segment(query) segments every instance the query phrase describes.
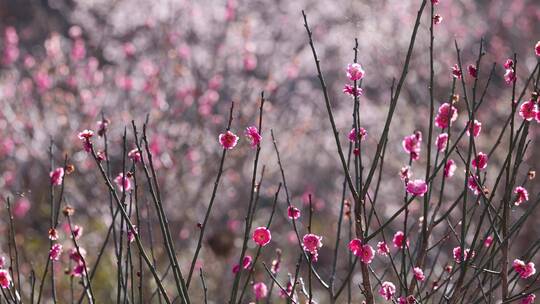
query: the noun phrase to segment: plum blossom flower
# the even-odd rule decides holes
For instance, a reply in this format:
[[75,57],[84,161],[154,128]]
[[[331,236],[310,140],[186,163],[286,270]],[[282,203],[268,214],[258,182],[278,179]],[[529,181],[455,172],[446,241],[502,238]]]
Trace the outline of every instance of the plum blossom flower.
[[365,72],[360,64],[356,63],[352,63],[354,64],[349,64],[347,67],[347,76],[351,81],[355,81],[359,80],[363,78],[365,74]]
[[139,148],[135,148],[128,152],[128,158],[129,158],[135,163],[137,163],[141,161],[142,160],[142,156],[138,149]]
[[487,166],[488,158],[487,154],[483,153],[484,152],[479,152],[475,158],[472,162],[471,165],[475,168],[479,170],[482,170],[486,168]]
[[296,220],[297,219],[300,217],[301,213],[299,209],[291,205],[291,206],[288,207],[287,212],[289,218],[292,219]]
[[439,14],[435,14],[433,17],[433,21],[434,25],[437,25],[441,23],[443,19],[443,17]]
[[265,227],[259,227],[254,230],[252,237],[255,243],[260,246],[265,246],[269,243],[271,239],[271,235],[270,230]]
[[467,132],[466,130],[467,136],[470,136],[472,130],[473,137],[477,137],[481,131],[482,123],[475,119],[471,127],[470,121],[467,125]]
[[387,256],[390,252],[390,250],[386,242],[382,241],[379,241],[377,244],[377,254],[384,256]]
[[486,247],[490,247],[493,242],[493,236],[490,235],[489,237],[488,235],[484,241],[484,246]]
[[514,61],[510,58],[508,58],[503,65],[505,69],[510,69],[514,68]]
[[226,131],[226,132],[219,135],[219,141],[223,148],[226,149],[233,149],[236,145],[239,139],[235,134],[230,131]]
[[470,64],[468,67],[468,71],[470,76],[474,78],[477,78],[478,74],[478,72],[477,68],[474,64]]
[[415,195],[421,197],[423,197],[426,192],[427,192],[428,188],[428,187],[425,181],[421,179],[415,179],[417,180],[409,181],[407,184],[406,189],[409,194]]
[[83,227],[78,225],[74,225],[72,231],[73,237],[74,235],[75,240],[77,240],[82,236],[83,232]]
[[414,267],[413,269],[413,273],[414,277],[417,281],[423,281],[425,280],[425,276],[422,269],[418,267]]
[[124,175],[123,173],[119,173],[117,177],[114,180],[121,192],[122,191],[130,191],[132,187],[131,184],[129,177],[124,177]]
[[444,152],[445,148],[446,149],[448,141],[448,137],[449,137],[447,133],[442,133],[437,137],[436,142],[436,146],[438,151],[440,152]]
[[479,182],[479,177],[477,176],[470,175],[467,183],[470,190],[476,195],[480,194],[482,190],[480,185]]
[[57,244],[53,244],[49,252],[49,256],[50,260],[57,261],[59,260],[63,248],[61,244],[55,243]]
[[[453,255],[454,261],[458,264],[460,264],[462,259],[461,248],[462,247],[458,246],[453,249]],[[466,250],[465,248],[465,253],[463,257],[463,260],[466,261],[470,258],[474,258],[475,254],[475,252],[470,250],[468,247]]]
[[357,129],[359,134],[360,135],[356,136],[356,132],[355,128],[352,128],[349,133],[348,136],[349,141],[353,142],[356,140],[354,139],[364,140],[367,134],[367,130],[361,127]]
[[535,46],[535,52],[536,56],[540,57],[540,41],[538,41]]
[[504,81],[505,79],[506,84],[512,84],[516,79],[516,77],[514,69],[507,69],[505,72],[504,77]]
[[379,293],[386,301],[391,300],[394,295],[396,291],[395,285],[392,283],[388,281],[386,281],[381,284],[381,288],[379,289]]
[[438,113],[435,119],[435,125],[441,129],[448,128],[452,122],[456,121],[458,116],[457,109],[457,108],[452,105],[448,103],[444,103],[438,108]]
[[362,95],[363,93],[363,92],[362,88],[351,86],[353,85],[346,84],[343,89],[343,93],[345,93],[353,97],[357,97]]
[[317,253],[318,249],[319,249],[323,246],[322,241],[322,236],[315,235],[315,234],[310,233],[305,235],[304,236],[302,241],[303,249],[313,255]]
[[127,232],[127,237],[129,242],[132,243],[135,239],[135,237],[138,233],[138,228],[134,225],[131,227],[134,229],[128,229]]
[[252,126],[246,128],[245,133],[246,136],[250,142],[252,147],[256,147],[260,144],[262,137],[259,132],[257,128],[258,127]]
[[448,178],[452,177],[455,173],[455,171],[457,168],[457,167],[454,160],[452,159],[448,159],[447,163],[445,164],[444,171],[444,177]]
[[517,195],[516,200],[514,204],[517,206],[518,206],[522,203],[528,201],[529,199],[528,191],[523,187],[521,186],[519,186],[514,189],[514,193]]
[[536,273],[536,271],[535,266],[533,262],[526,263],[523,261],[519,259],[515,259],[513,262],[513,266],[514,270],[518,273],[521,278],[526,279],[530,277]]
[[462,72],[459,66],[457,65],[459,64],[455,64],[452,68],[451,71],[452,69],[452,75],[454,78],[461,79],[462,75]]
[[267,297],[268,291],[267,286],[262,282],[258,282],[253,285],[253,292],[255,295],[256,300],[259,300]]
[[417,131],[413,134],[405,137],[402,142],[402,145],[405,151],[410,154],[411,159],[414,160],[418,160],[419,158],[419,154],[421,150],[422,134],[420,131]]
[[[246,255],[242,260],[242,265],[241,267],[244,269],[248,269],[250,266],[252,262],[252,257],[248,255]],[[238,273],[240,269],[240,265],[238,264],[237,264],[233,267],[232,271],[234,274]]]
[[59,235],[57,229],[53,228],[50,228],[48,231],[48,238],[53,241],[54,241],[58,240]]
[[412,174],[410,166],[407,165],[407,166],[402,167],[400,171],[400,177],[402,181],[408,182],[408,181],[412,176]]
[[11,283],[11,278],[8,270],[2,269],[0,269],[0,287],[2,287],[4,289],[9,287]]
[[519,115],[525,120],[529,121],[533,120],[537,116],[540,111],[538,109],[538,105],[531,98],[531,100],[523,102],[520,107],[519,111]]
[[400,297],[398,300],[398,304],[416,304],[417,302],[413,295],[410,295],[406,297]]
[[374,258],[375,252],[373,248],[367,244],[363,244],[361,240],[359,239],[354,239],[350,241],[348,246],[350,251],[356,256],[359,257],[362,262],[366,264],[370,264]]
[[393,241],[394,247],[401,249],[403,248],[405,242],[405,247],[409,247],[409,240],[407,240],[405,241],[405,236],[403,231],[397,231],[394,235],[393,237]]
[[84,130],[80,132],[79,131],[78,138],[83,141],[83,147],[86,152],[91,152],[92,147],[91,138],[93,137],[94,133],[92,130]]
[[[535,300],[536,296],[534,294],[530,294],[521,299],[520,304],[533,304]],[[537,54],[539,54],[540,54],[540,51],[538,51]]]
[[51,183],[53,186],[58,186],[62,184],[64,175],[64,169],[63,167],[59,167],[49,173],[50,177]]

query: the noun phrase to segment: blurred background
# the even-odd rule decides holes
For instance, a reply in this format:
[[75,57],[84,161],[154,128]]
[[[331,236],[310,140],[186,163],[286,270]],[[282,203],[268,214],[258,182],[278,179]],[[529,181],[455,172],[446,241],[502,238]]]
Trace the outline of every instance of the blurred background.
[[[225,129],[230,101],[236,101],[232,131],[241,136],[247,126],[258,124],[259,95],[263,90],[268,100],[265,106],[261,164],[267,166],[254,226],[265,225],[270,212],[272,199],[280,179],[276,156],[271,145],[270,128],[276,135],[293,204],[306,211],[307,196],[312,193],[315,209],[313,231],[324,237],[318,267],[322,276],[328,279],[342,190],[343,177],[300,11],[306,10],[329,90],[344,150],[348,144],[346,137],[352,122],[352,100],[341,91],[347,82],[345,66],[353,60],[354,37],[359,39],[359,60],[366,72],[361,100],[362,127],[368,130],[363,161],[369,165],[386,117],[392,80],[400,75],[420,1],[336,1],[154,0],[82,0],[0,0],[0,194],[13,198],[17,237],[23,272],[28,277],[31,267],[41,274],[48,254],[49,202],[49,146],[52,139],[55,165],[62,165],[65,154],[77,170],[66,178],[65,202],[76,208],[75,223],[85,228],[80,243],[88,250],[90,268],[110,222],[109,197],[91,158],[84,151],[77,135],[82,129],[96,129],[102,114],[109,120],[109,156],[114,177],[121,171],[122,133],[127,125],[129,150],[134,146],[130,121],[141,125],[149,114],[149,137],[164,200],[182,269],[188,269],[198,235],[197,223],[204,217],[222,151],[216,137]],[[444,19],[435,28],[435,97],[437,105],[449,99],[451,84],[451,67],[457,62],[454,41],[459,42],[464,67],[476,61],[480,40],[483,36],[487,53],[481,65],[482,88],[493,62],[498,64],[479,119],[483,125],[477,145],[486,152],[492,146],[510,108],[511,88],[504,83],[502,63],[516,52],[519,92],[537,61],[533,48],[540,35],[540,4],[533,0],[458,1],[441,0],[435,11]],[[199,262],[206,272],[211,299],[227,298],[232,275],[231,268],[237,261],[243,234],[243,220],[249,199],[252,164],[255,152],[243,135],[238,146],[229,153]],[[378,208],[379,215],[389,216],[402,204],[402,185],[397,172],[409,161],[401,146],[402,137],[420,129],[426,137],[429,120],[429,10],[425,10],[409,71],[392,126]],[[263,251],[262,262],[271,263],[277,248],[283,249],[281,279],[294,270],[298,252],[286,214],[285,196],[281,194],[272,230],[273,242]],[[106,302],[115,298],[116,280],[107,269],[116,263],[111,249],[97,272],[96,297]],[[534,148],[539,135],[537,126],[530,129],[532,143],[525,160],[524,172],[538,162],[540,151]],[[457,175],[447,189],[449,205],[463,181],[463,166],[458,166]],[[58,266],[59,300],[67,301],[69,279]],[[538,225],[530,225],[513,247],[516,252],[526,247],[527,235],[537,237]],[[420,161],[413,168],[416,177],[424,176],[425,142]],[[457,128],[465,126],[465,104],[460,101]],[[258,266],[255,279],[270,283],[264,269]],[[412,205],[411,219],[418,221],[420,203]],[[489,164],[495,169],[504,155],[495,154]],[[1,232],[7,233],[6,212],[2,211]],[[385,233],[388,239],[399,228],[396,224]],[[70,248],[68,235],[62,230],[61,240]],[[166,255],[159,245],[155,252],[159,260]],[[343,278],[346,265],[344,258],[338,267]],[[540,187],[536,181],[528,190],[536,194]],[[9,252],[3,238],[0,252]],[[96,147],[103,149],[103,141],[95,139]],[[324,304],[325,294],[318,290],[318,297]],[[254,254],[254,244],[250,242],[249,254]],[[449,250],[440,259],[450,259]],[[157,267],[163,272],[166,266],[163,262]],[[354,275],[354,287],[361,277]],[[346,256],[345,242],[340,255]],[[202,288],[197,280],[195,290]]]

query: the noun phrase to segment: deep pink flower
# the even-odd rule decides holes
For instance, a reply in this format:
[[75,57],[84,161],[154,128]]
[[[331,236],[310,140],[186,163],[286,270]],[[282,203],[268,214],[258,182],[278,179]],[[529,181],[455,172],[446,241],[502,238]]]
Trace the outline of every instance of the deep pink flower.
[[128,229],[127,232],[127,237],[129,242],[132,243],[135,239],[135,237],[138,233],[138,229],[134,224],[133,229]]
[[84,267],[84,263],[82,261],[78,263],[73,267],[73,268],[70,274],[76,277],[81,277],[84,275],[85,271]]
[[446,149],[448,141],[448,134],[446,133],[442,133],[437,137],[436,142],[436,146],[438,151],[440,152],[444,152],[445,148]]
[[418,160],[419,158],[419,154],[421,150],[422,134],[420,131],[417,131],[413,134],[405,137],[402,142],[402,145],[405,151],[410,154],[412,160]]
[[434,25],[437,25],[441,23],[443,19],[443,17],[439,14],[435,14],[433,17],[433,21]]
[[8,270],[2,269],[0,269],[0,286],[5,289],[5,288],[9,288],[9,287],[11,283],[11,278]]
[[390,250],[386,242],[382,241],[379,241],[377,244],[377,254],[384,256],[387,256],[390,252]]
[[468,67],[468,71],[470,76],[474,78],[477,78],[478,74],[477,72],[478,72],[477,68],[474,64],[470,64]]
[[524,119],[528,121],[530,121],[534,119],[540,111],[538,109],[538,105],[533,101],[535,100],[530,100],[522,103],[519,110],[519,115]]
[[53,244],[49,252],[49,256],[50,260],[58,261],[62,252],[62,248],[63,248],[61,244],[56,243],[54,244]]
[[239,272],[240,270],[240,266],[239,264],[235,264],[232,269],[232,273],[235,274]]
[[393,283],[386,281],[381,284],[381,288],[379,289],[379,293],[386,301],[391,300],[394,295],[396,291],[395,285]]
[[316,255],[318,251],[318,249],[322,247],[323,246],[322,241],[322,236],[319,236],[311,233],[309,234],[304,235],[302,243],[303,247],[304,250],[312,254],[312,255]]
[[262,282],[258,282],[253,285],[253,292],[255,295],[256,300],[259,300],[267,297],[268,291],[267,286]]
[[409,194],[415,195],[421,197],[423,197],[426,192],[427,192],[428,188],[428,187],[425,181],[420,179],[415,179],[417,180],[409,181],[407,184],[406,189]]
[[365,72],[360,64],[356,63],[352,63],[354,64],[349,64],[347,67],[347,76],[351,81],[355,81],[359,80],[363,78],[365,74]]
[[406,297],[400,297],[398,300],[398,304],[414,304],[418,303],[414,297],[413,295],[410,295]]
[[436,115],[435,121],[435,125],[441,129],[448,128],[450,124],[451,123],[457,120],[458,115],[457,110],[458,109],[453,106],[452,106],[448,103],[444,103],[439,107],[437,117]]
[[458,78],[456,79],[461,79],[462,76],[462,72],[458,65],[459,64],[455,64],[452,68],[452,73],[453,77]]
[[54,186],[58,186],[62,184],[64,175],[64,168],[60,167],[59,167],[51,172],[50,171],[50,176],[51,184]]
[[510,58],[508,58],[503,65],[505,69],[513,69],[514,67],[514,61]]
[[128,152],[128,156],[133,162],[137,163],[141,161],[142,159],[141,153],[139,152],[138,148],[135,148]]
[[516,79],[515,71],[512,69],[507,69],[505,72],[504,77],[504,81],[505,79],[506,84],[512,84]]
[[467,124],[467,132],[466,130],[467,136],[470,136],[471,133],[470,133],[472,130],[473,137],[477,137],[481,131],[482,123],[477,120],[474,120],[472,127],[470,123]]
[[536,273],[536,271],[535,266],[533,262],[525,263],[524,261],[517,259],[516,258],[513,262],[513,266],[514,270],[518,273],[521,278],[526,279],[530,277]]
[[479,152],[475,158],[471,163],[473,167],[479,170],[482,170],[486,168],[487,166],[488,158],[487,154],[483,153],[484,152]]
[[405,242],[405,236],[403,232],[404,231],[398,231],[394,234],[393,239],[393,241],[394,247],[402,249],[404,245],[404,242],[406,247],[409,247],[409,240],[406,240]]
[[358,129],[359,133],[358,137],[356,136],[356,132],[355,128],[352,128],[349,133],[348,136],[349,141],[354,142],[356,138],[357,138],[360,140],[364,140],[367,134],[367,130],[361,127],[359,128]]
[[235,134],[230,131],[226,131],[226,133],[223,133],[219,135],[219,141],[223,148],[226,149],[233,149],[236,145],[238,141],[239,138]]
[[356,87],[356,88],[351,85],[347,84],[346,84],[343,89],[343,93],[345,93],[350,95],[353,97],[361,96],[363,93],[363,92],[362,88]]
[[538,41],[535,46],[535,52],[536,56],[539,56],[540,58],[540,41]]
[[14,206],[14,211],[13,209],[14,214],[17,218],[21,218],[25,216],[27,214],[31,207],[30,201],[26,198],[23,197],[16,202]]
[[447,163],[445,164],[444,171],[444,175],[446,178],[450,178],[451,177],[455,174],[455,169],[456,171],[457,167],[454,160],[452,159],[448,159]]
[[515,188],[514,193],[517,195],[516,200],[514,204],[517,206],[521,205],[520,204],[529,200],[528,192],[524,187],[520,186],[519,186]]
[[493,242],[493,236],[488,236],[484,241],[484,246],[486,247],[490,247]]
[[[535,300],[536,296],[533,294],[529,294],[521,299],[520,304],[533,304]],[[537,51],[537,55],[540,56],[540,55],[538,55],[540,52],[540,51]]]
[[295,220],[299,218],[301,214],[301,211],[297,208],[291,205],[292,206],[289,206],[287,211],[289,219],[293,219]]
[[256,147],[260,144],[262,137],[259,132],[257,128],[258,127],[252,126],[246,128],[245,133],[246,136],[250,142],[252,147]]
[[242,261],[242,266],[244,269],[248,269],[250,266],[252,262],[252,257],[248,255],[244,256],[244,257]]
[[130,177],[124,177],[123,173],[119,173],[117,177],[114,180],[114,181],[117,185],[120,191],[126,191],[126,192],[131,190],[131,182],[129,178]]
[[361,240],[359,239],[354,239],[350,241],[348,246],[350,251],[356,256],[360,258],[361,261],[366,264],[370,264],[372,261],[374,257],[375,253],[374,249],[370,246],[366,244],[363,244]]
[[409,180],[412,176],[412,174],[410,166],[407,165],[407,166],[402,167],[400,171],[400,177],[404,182],[408,182]]
[[480,185],[478,176],[469,175],[468,182],[467,182],[469,189],[473,191],[475,195],[476,195],[480,194],[482,190]]
[[441,0],[431,0],[431,3],[434,5],[438,5],[440,1]]
[[[458,264],[462,263],[461,262],[462,257],[461,252],[461,248],[462,247],[458,246],[453,249],[453,255],[454,261]],[[475,254],[475,252],[470,250],[471,249],[465,249],[465,253],[463,259],[465,261],[466,261],[470,258],[474,258]]]
[[414,267],[413,269],[413,273],[414,277],[417,281],[423,281],[425,280],[425,276],[422,269],[418,267]]
[[271,235],[270,230],[265,227],[259,227],[255,229],[253,233],[252,238],[256,244],[260,246],[264,246],[268,244],[269,243],[271,239]]

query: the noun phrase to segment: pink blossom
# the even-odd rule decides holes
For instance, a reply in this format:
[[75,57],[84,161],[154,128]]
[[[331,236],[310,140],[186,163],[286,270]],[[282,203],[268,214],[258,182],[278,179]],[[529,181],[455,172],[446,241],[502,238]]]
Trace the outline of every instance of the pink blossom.
[[507,69],[505,72],[504,77],[504,81],[505,79],[506,84],[512,84],[516,79],[515,71],[512,69]]
[[6,259],[4,256],[1,256],[0,259],[0,269],[3,269],[5,267]]
[[405,137],[402,142],[402,145],[405,151],[410,154],[412,160],[418,160],[419,158],[419,154],[421,150],[422,134],[420,131],[417,131],[413,134]]
[[487,166],[488,158],[487,154],[483,153],[484,152],[479,152],[475,158],[471,163],[473,167],[479,170],[482,170],[486,168]]
[[78,138],[82,140],[83,142],[83,147],[86,152],[91,152],[92,147],[91,138],[93,137],[94,133],[93,131],[89,130],[83,130],[78,134]]
[[418,303],[414,297],[415,296],[410,295],[406,297],[400,297],[398,300],[398,304],[414,304]]
[[441,0],[431,0],[431,3],[434,5],[438,5],[440,1]]
[[524,119],[528,121],[530,121],[534,119],[540,112],[538,109],[538,104],[537,106],[533,99],[522,103],[519,110],[519,115]]
[[414,267],[413,269],[413,273],[414,277],[417,281],[423,281],[425,280],[425,276],[422,269],[418,267]]
[[407,184],[406,189],[409,194],[415,195],[421,197],[423,197],[426,192],[427,192],[428,188],[428,187],[425,181],[420,179],[415,179],[417,180],[409,181]]
[[471,129],[472,131],[473,137],[477,137],[481,131],[482,123],[477,120],[474,120],[474,122],[472,126],[470,125],[470,121],[467,125],[467,132],[466,130],[467,136],[469,136],[471,135]]
[[505,69],[513,69],[514,67],[514,61],[510,58],[508,58],[503,65]]
[[0,269],[0,286],[5,289],[5,288],[9,288],[9,287],[11,283],[11,278],[8,270],[2,269]]
[[536,56],[539,56],[540,58],[540,41],[538,41],[535,46],[535,52]]
[[452,74],[454,78],[461,79],[462,75],[462,72],[458,65],[459,64],[455,64],[452,68]]
[[270,241],[271,239],[271,235],[270,230],[265,227],[259,227],[254,230],[252,237],[255,243],[259,245],[259,246],[263,246],[267,245]]
[[296,220],[297,219],[300,217],[301,213],[299,209],[291,205],[292,206],[289,206],[287,211],[288,215],[289,218],[292,219]]
[[[461,248],[462,247],[458,246],[453,249],[453,255],[454,261],[458,264],[462,263],[461,262],[462,257],[461,252]],[[466,261],[470,258],[474,258],[475,254],[475,252],[470,250],[471,249],[465,249],[465,253],[463,259],[465,261]]]
[[356,88],[351,85],[347,84],[346,84],[343,89],[343,93],[345,93],[350,95],[353,97],[357,97],[362,95],[363,94],[363,90],[361,88],[357,87]]
[[484,241],[484,246],[486,247],[490,247],[493,242],[493,236],[487,236],[485,240]]
[[53,241],[54,241],[58,240],[59,234],[58,235],[58,230],[54,228],[50,228],[48,231],[48,238]]
[[445,164],[444,171],[444,175],[446,178],[450,178],[451,177],[455,174],[455,169],[456,171],[457,167],[454,160],[452,159],[448,159],[447,163]]
[[58,261],[62,252],[62,248],[63,248],[61,244],[56,243],[54,244],[53,244],[49,252],[49,256],[50,260]]
[[410,166],[405,166],[400,169],[400,176],[401,180],[405,181],[406,183],[412,176],[412,174]]
[[394,234],[393,239],[393,241],[394,247],[402,249],[404,245],[404,241],[406,245],[406,247],[409,247],[409,241],[408,239],[405,241],[405,236],[403,232],[404,231],[398,231]]
[[134,225],[131,227],[134,229],[128,229],[127,232],[127,237],[129,242],[132,243],[135,239],[135,237],[138,233],[138,228]]
[[395,285],[393,283],[386,281],[381,284],[381,288],[379,289],[379,293],[386,301],[391,300],[394,295],[396,291]]
[[259,300],[267,297],[268,292],[267,287],[263,282],[258,282],[253,285],[253,292],[255,295],[256,300]]
[[246,255],[242,260],[242,266],[244,269],[248,269],[250,266],[252,262],[252,257],[248,255]]
[[230,131],[226,131],[226,133],[223,133],[219,135],[219,141],[223,148],[226,149],[233,149],[236,145],[238,141],[239,138],[235,134]]
[[[533,294],[529,294],[521,299],[520,304],[533,304],[535,300],[536,296]],[[538,54],[540,53],[540,51],[537,51],[537,55]]]
[[25,216],[27,214],[31,207],[31,205],[28,199],[24,198],[21,198],[15,203],[14,208],[14,214],[17,218],[21,218]]
[[519,186],[515,188],[514,192],[516,195],[516,200],[514,204],[517,206],[518,206],[522,203],[528,201],[529,199],[528,191],[523,187],[521,186]]
[[359,129],[358,127],[359,134],[360,135],[356,136],[356,129],[354,128],[351,129],[348,135],[348,137],[349,141],[354,142],[356,138],[360,140],[364,140],[367,134],[367,130],[361,127]]
[[433,23],[436,25],[440,24],[442,22],[443,18],[440,14],[435,14],[433,17]]
[[470,76],[474,78],[477,78],[478,71],[476,66],[474,64],[470,64],[468,67],[468,71]]
[[257,128],[258,127],[252,126],[248,127],[247,126],[245,133],[246,136],[250,142],[252,147],[256,147],[259,146],[261,141],[262,137],[259,132]]
[[452,106],[448,103],[444,103],[439,107],[437,117],[436,115],[435,121],[435,125],[441,129],[448,128],[452,122],[456,121],[458,116],[457,109],[452,104]]
[[312,255],[316,255],[318,251],[318,249],[322,247],[323,246],[322,241],[322,236],[319,236],[311,233],[309,234],[304,235],[302,244],[304,250],[312,254]]
[[128,152],[128,156],[133,162],[137,163],[141,161],[142,159],[141,153],[139,152],[138,148],[135,148]]
[[82,236],[83,231],[83,227],[82,227],[78,225],[74,225],[72,231],[73,235],[76,241],[77,240]]
[[351,81],[355,81],[359,80],[363,78],[365,74],[365,72],[361,66],[361,65],[357,63],[352,63],[354,64],[349,64],[347,67],[347,76]]
[[535,266],[533,262],[525,263],[524,261],[517,259],[516,258],[513,262],[513,266],[514,270],[518,273],[521,278],[526,279],[530,277],[536,273],[536,271]]
[[77,248],[71,248],[69,251],[69,258],[75,262],[80,263],[78,262],[82,262],[82,257],[86,256],[86,251],[85,249],[81,247],[78,251]]
[[379,241],[377,244],[377,254],[381,255],[382,256],[387,256],[390,252],[390,250],[386,242],[382,241]]
[[80,277],[83,276],[85,271],[84,267],[84,263],[82,262],[78,262],[73,268],[71,272],[71,276],[72,275],[76,277]]
[[373,248],[367,244],[363,244],[361,240],[359,239],[354,239],[350,241],[348,246],[350,251],[356,256],[359,257],[362,262],[366,264],[370,264],[372,261],[374,257],[375,252]]
[[446,133],[442,133],[437,137],[436,142],[436,146],[438,151],[440,152],[444,152],[445,148],[446,149],[448,141],[448,134]]
[[475,195],[477,195],[481,193],[482,191],[481,187],[479,183],[478,176],[469,175],[468,182],[467,182],[469,189],[473,191]]
[[58,167],[50,173],[50,177],[51,183],[53,186],[58,186],[62,184],[63,182],[64,172],[64,168],[60,167]]
[[126,191],[126,192],[131,190],[131,182],[129,178],[130,177],[124,177],[123,173],[119,173],[117,177],[114,180],[114,181],[117,185],[120,191]]

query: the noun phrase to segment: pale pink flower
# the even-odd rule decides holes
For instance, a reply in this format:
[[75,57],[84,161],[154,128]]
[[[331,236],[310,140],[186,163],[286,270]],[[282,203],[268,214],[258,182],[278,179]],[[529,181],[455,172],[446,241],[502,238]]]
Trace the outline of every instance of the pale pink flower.
[[49,252],[49,256],[50,260],[58,261],[62,252],[62,248],[63,248],[61,244],[55,243],[57,244],[53,244]]
[[445,148],[446,149],[448,141],[448,137],[449,137],[447,133],[442,133],[437,137],[436,142],[436,146],[438,151],[440,152],[444,152]]
[[271,239],[271,235],[270,230],[265,227],[259,227],[255,229],[253,233],[252,238],[256,244],[260,246],[264,246],[268,244],[269,243]]
[[120,191],[130,191],[132,187],[131,184],[129,177],[124,177],[123,173],[119,173],[117,177],[114,180],[114,181],[117,185]]
[[[453,249],[453,255],[454,261],[458,264],[460,264],[462,259],[461,248],[462,247],[458,246]],[[463,257],[463,260],[466,261],[470,258],[474,258],[475,254],[475,252],[470,250],[468,247],[466,250],[465,248],[465,253]]]
[[475,168],[479,170],[482,170],[486,168],[487,166],[488,158],[487,154],[483,153],[484,152],[479,152],[475,158],[472,162],[471,165]]
[[468,67],[468,71],[470,76],[474,78],[477,78],[478,71],[476,66],[474,64],[470,64]]
[[536,271],[535,266],[533,262],[525,263],[524,261],[517,259],[516,258],[513,262],[513,266],[514,270],[518,273],[521,278],[526,279],[530,277],[536,273]]
[[21,218],[25,216],[27,214],[31,207],[29,200],[23,197],[16,202],[14,206],[14,211],[13,209],[14,214],[17,218]]
[[443,18],[440,14],[435,14],[433,17],[433,23],[436,25],[440,24],[442,22]]
[[236,145],[238,141],[239,138],[235,134],[230,131],[226,131],[226,132],[219,135],[219,141],[223,148],[226,149],[233,149]]
[[0,286],[5,289],[5,288],[9,288],[9,287],[11,283],[11,278],[8,270],[2,269],[0,269]]
[[402,167],[400,171],[400,177],[402,181],[408,182],[409,180],[412,176],[412,174],[410,166],[407,165],[407,166]]
[[359,134],[360,135],[356,136],[356,132],[355,128],[352,128],[349,133],[348,136],[349,141],[354,142],[356,138],[360,140],[364,140],[367,134],[367,130],[361,127],[357,129]]
[[425,280],[425,276],[422,269],[418,267],[414,267],[413,269],[413,273],[414,277],[417,281],[423,281]]
[[77,240],[82,236],[83,231],[83,227],[82,227],[78,225],[74,225],[72,231],[73,235],[76,241]]
[[311,233],[304,235],[302,242],[303,248],[303,249],[313,255],[316,255],[319,249],[323,246],[322,241],[322,236],[319,236]]
[[402,145],[405,151],[410,154],[412,160],[418,160],[419,158],[419,154],[421,150],[422,134],[420,131],[417,131],[413,134],[405,137],[402,142]]
[[359,80],[363,78],[365,74],[365,72],[360,64],[356,63],[352,63],[354,64],[349,64],[347,67],[347,76],[351,81],[355,81]]
[[374,249],[370,246],[366,244],[363,244],[361,240],[359,239],[354,239],[350,241],[348,246],[350,251],[356,256],[360,258],[361,261],[366,264],[370,264],[372,261],[374,257],[375,253]]
[[253,285],[253,292],[255,295],[256,300],[259,300],[267,297],[268,291],[267,286],[262,282],[258,282]]
[[[535,300],[536,296],[533,294],[529,294],[521,299],[520,304],[533,304]],[[537,56],[540,56],[539,53],[540,55],[540,47],[538,51],[537,50]]]
[[484,246],[486,247],[490,247],[493,242],[493,236],[487,236],[485,240],[484,241]]
[[533,101],[535,100],[530,100],[522,103],[519,110],[519,115],[524,119],[528,121],[530,121],[534,119],[540,111],[538,109],[538,105]]
[[255,126],[249,126],[251,127],[247,127],[245,133],[246,136],[250,142],[252,147],[256,147],[259,146],[262,138],[258,130]]
[[78,138],[82,140],[89,140],[93,137],[94,133],[92,130],[84,130],[78,133]]
[[3,269],[5,267],[6,259],[4,256],[1,256],[0,259],[0,269]]
[[458,65],[459,64],[455,64],[452,68],[451,71],[452,69],[452,75],[454,78],[461,79],[462,75],[462,72]]
[[288,215],[289,218],[292,219],[296,220],[297,219],[300,217],[301,213],[299,209],[291,205],[292,206],[289,206],[287,211]]
[[517,206],[518,206],[522,203],[528,201],[529,199],[528,191],[523,187],[521,186],[519,186],[514,189],[514,193],[516,194],[516,200],[514,204]]
[[397,231],[394,235],[393,237],[393,241],[394,247],[402,249],[404,245],[404,243],[406,247],[409,247],[409,242],[408,238],[405,242],[405,236],[403,232],[404,231]]
[[64,175],[64,168],[60,167],[58,167],[50,173],[50,177],[51,183],[53,186],[58,186],[62,184]]
[[477,137],[481,131],[482,123],[477,120],[474,120],[472,127],[469,122],[467,125],[467,132],[466,130],[467,136],[469,136],[471,135],[471,129],[472,131],[473,137]]
[[345,93],[352,96],[353,97],[357,97],[362,95],[363,94],[363,90],[361,88],[352,86],[353,85],[346,84],[343,89],[343,93]]
[[536,56],[539,56],[540,58],[540,41],[538,41],[535,46],[535,52]]
[[141,161],[142,159],[141,153],[139,152],[138,148],[135,148],[128,152],[128,158],[130,158],[133,162],[137,163]]
[[415,179],[417,180],[409,181],[407,184],[406,189],[409,194],[415,195],[421,197],[423,197],[426,192],[427,192],[428,188],[428,187],[425,181],[420,179]]
[[57,229],[53,228],[50,228],[48,231],[48,238],[53,241],[54,241],[58,240],[59,235]]
[[447,163],[445,164],[444,171],[444,175],[446,178],[450,178],[451,177],[455,174],[455,169],[456,171],[457,167],[454,160],[452,159],[448,159]]
[[381,255],[382,256],[387,256],[390,252],[390,250],[386,242],[382,241],[379,241],[377,244],[377,254]]
[[436,115],[435,121],[435,125],[441,129],[448,128],[452,122],[456,121],[458,116],[457,108],[452,105],[452,106],[448,103],[444,103],[439,107],[437,117]]
[[391,300],[394,295],[396,291],[395,285],[393,283],[386,281],[381,284],[381,288],[379,289],[379,293],[386,301]]

